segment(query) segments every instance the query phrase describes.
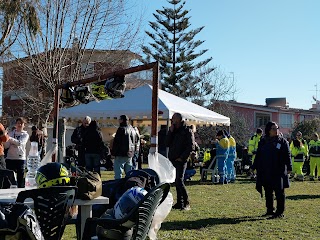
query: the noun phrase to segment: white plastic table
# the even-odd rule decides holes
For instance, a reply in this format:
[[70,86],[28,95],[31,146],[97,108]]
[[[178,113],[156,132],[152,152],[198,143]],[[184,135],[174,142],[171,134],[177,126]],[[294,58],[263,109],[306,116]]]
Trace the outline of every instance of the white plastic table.
[[[79,206],[79,210],[81,214],[81,218],[80,222],[81,226],[81,234],[80,239],[82,239],[83,231],[84,231],[85,223],[87,218],[92,217],[92,205],[97,204],[108,204],[109,202],[109,198],[101,196],[91,200],[87,200],[75,199],[74,204]],[[27,189],[23,188],[13,188],[11,189],[0,189],[0,202],[6,202],[11,203],[16,201],[17,196],[20,191],[24,191]],[[26,200],[28,201],[25,201],[26,204],[32,207],[34,202]]]

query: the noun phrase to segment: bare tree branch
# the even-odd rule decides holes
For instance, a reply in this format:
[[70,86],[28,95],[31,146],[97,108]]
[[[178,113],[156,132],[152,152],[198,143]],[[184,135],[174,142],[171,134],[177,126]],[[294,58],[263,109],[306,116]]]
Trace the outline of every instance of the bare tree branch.
[[[39,17],[41,24],[42,34],[35,37],[25,28],[22,36],[19,37],[13,47],[6,64],[10,64],[10,60],[19,65],[19,71],[12,71],[18,73],[13,77],[20,80],[15,83],[4,82],[6,91],[17,89],[17,84],[22,85],[19,89],[23,90],[23,94],[17,93],[18,97],[23,100],[25,105],[30,110],[25,114],[31,117],[41,118],[41,121],[47,121],[53,109],[54,90],[56,85],[79,80],[87,77],[92,63],[99,64],[99,69],[95,69],[94,74],[99,75],[128,66],[132,58],[137,57],[131,52],[139,47],[138,34],[141,21],[141,14],[136,13],[134,7],[130,5],[130,1],[90,0],[86,1],[80,0],[47,0],[40,2]],[[11,66],[16,70],[18,66]]]

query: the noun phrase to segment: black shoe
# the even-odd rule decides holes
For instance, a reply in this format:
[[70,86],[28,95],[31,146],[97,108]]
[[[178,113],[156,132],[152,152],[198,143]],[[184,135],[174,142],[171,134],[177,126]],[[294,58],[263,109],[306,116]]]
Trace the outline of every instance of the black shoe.
[[177,203],[173,205],[172,208],[173,209],[177,209],[181,210],[182,208],[181,204]]
[[284,218],[284,214],[276,213],[272,216],[268,218],[271,219],[279,219]]
[[275,212],[272,211],[272,212],[267,211],[265,214],[261,215],[261,217],[270,217],[274,216]]

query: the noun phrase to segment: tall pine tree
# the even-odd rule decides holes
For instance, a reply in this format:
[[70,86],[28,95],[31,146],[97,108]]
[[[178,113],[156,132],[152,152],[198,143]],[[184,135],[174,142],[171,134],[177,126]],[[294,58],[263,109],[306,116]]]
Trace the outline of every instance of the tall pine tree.
[[[152,58],[160,63],[160,71],[162,76],[161,83],[164,90],[183,98],[187,98],[204,97],[204,93],[200,91],[202,79],[201,75],[209,74],[214,68],[207,68],[206,72],[197,70],[202,69],[212,60],[212,57],[201,61],[194,61],[208,51],[208,49],[197,51],[197,48],[205,41],[195,40],[196,35],[203,30],[204,27],[200,27],[193,30],[190,27],[190,18],[186,15],[190,12],[184,9],[185,1],[181,3],[181,0],[167,0],[169,4],[172,4],[172,8],[163,7],[162,11],[158,9],[154,15],[156,22],[149,22],[150,27],[154,30],[154,33],[146,30],[146,34],[154,41],[150,43],[150,46],[143,46],[142,49],[148,60]],[[211,93],[209,90],[207,94]]]

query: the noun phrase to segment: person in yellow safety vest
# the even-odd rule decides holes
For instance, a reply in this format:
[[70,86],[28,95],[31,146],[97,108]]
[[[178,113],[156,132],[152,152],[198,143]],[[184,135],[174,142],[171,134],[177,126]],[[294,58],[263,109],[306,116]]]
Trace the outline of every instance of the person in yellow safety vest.
[[[306,175],[309,175],[310,173],[310,166],[309,162],[308,155],[309,150],[308,145],[306,140],[302,138],[302,134],[299,130],[296,134],[296,139],[300,140],[305,148],[307,153],[305,157],[305,159],[306,163],[303,163],[307,165],[307,171]],[[293,144],[293,140],[290,145],[290,150],[292,153]],[[294,165],[294,159],[292,159],[292,165]]]
[[205,149],[203,158],[203,162],[204,164],[211,159],[210,149],[208,148],[206,149]]
[[[256,133],[250,138],[248,146],[248,154],[251,164],[252,165],[253,165],[256,154],[258,148],[258,144],[260,140],[263,133],[263,130],[261,128],[257,128]],[[248,175],[252,178],[250,179],[255,179],[256,177],[256,173],[254,170],[253,172],[249,172]]]
[[[208,168],[211,162],[210,159],[211,161],[211,150],[208,148],[207,148],[203,150],[203,159],[202,166],[200,168],[200,173],[202,173],[202,169],[204,168]],[[205,178],[206,178],[206,176],[202,176]]]
[[309,148],[310,166],[310,180],[313,181],[315,176],[315,170],[317,167],[317,172],[318,180],[320,180],[320,141],[318,133],[316,133],[316,132],[312,134],[312,139],[309,144]]
[[302,170],[306,155],[307,155],[307,152],[305,147],[300,140],[296,139],[292,141],[293,146],[291,152],[292,158],[294,161],[292,174],[293,174],[295,179],[298,180],[302,181],[304,180],[304,176]]
[[224,134],[222,130],[219,130],[217,133],[217,140],[218,138],[216,145],[216,156],[218,167],[219,180],[219,184],[224,184],[228,183],[226,176],[227,172],[227,169],[226,164],[228,156],[229,150],[229,140]]
[[258,144],[260,140],[263,133],[263,130],[260,128],[259,127],[256,131],[256,133],[250,138],[248,146],[248,154],[251,158],[251,163],[253,164],[257,149],[258,149]]

